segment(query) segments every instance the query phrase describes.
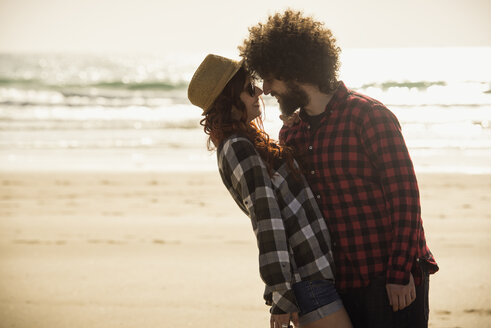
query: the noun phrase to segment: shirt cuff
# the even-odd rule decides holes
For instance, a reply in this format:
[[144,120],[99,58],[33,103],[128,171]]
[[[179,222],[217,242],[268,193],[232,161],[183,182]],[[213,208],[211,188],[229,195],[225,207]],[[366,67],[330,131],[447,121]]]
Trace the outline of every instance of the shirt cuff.
[[264,295],[263,293],[263,298],[265,302],[266,305],[270,306],[274,305],[273,304],[272,292],[267,285],[265,287]]
[[298,309],[294,293],[292,289],[287,289],[289,290],[273,291],[272,296],[273,304],[271,310],[271,314],[283,314],[295,312],[298,312]]
[[394,284],[402,285],[406,285],[409,283],[411,271],[406,271],[390,270],[390,268],[387,272],[387,276],[386,277],[387,283]]

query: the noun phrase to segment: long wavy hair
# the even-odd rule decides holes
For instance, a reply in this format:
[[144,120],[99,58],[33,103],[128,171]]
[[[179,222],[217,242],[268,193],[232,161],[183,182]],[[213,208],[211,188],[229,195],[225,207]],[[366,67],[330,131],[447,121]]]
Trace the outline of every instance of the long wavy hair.
[[240,100],[240,95],[243,90],[245,82],[249,74],[242,66],[231,80],[227,84],[203,119],[200,121],[200,125],[204,127],[204,132],[209,136],[207,143],[208,150],[214,150],[220,146],[225,139],[232,135],[236,134],[245,137],[253,143],[257,151],[267,166],[268,172],[271,176],[273,171],[275,160],[285,160],[290,170],[297,176],[300,172],[298,168],[294,166],[292,149],[288,147],[280,145],[269,137],[269,136],[264,130],[261,117],[260,116],[251,122],[247,122],[247,112],[245,104]]

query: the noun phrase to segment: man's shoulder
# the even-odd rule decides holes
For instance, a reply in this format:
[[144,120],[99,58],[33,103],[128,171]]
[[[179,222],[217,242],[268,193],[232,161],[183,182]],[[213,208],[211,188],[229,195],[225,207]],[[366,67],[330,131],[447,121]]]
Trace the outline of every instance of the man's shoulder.
[[357,91],[349,90],[348,94],[346,98],[346,103],[347,107],[351,107],[356,108],[367,110],[374,109],[387,109],[387,107],[380,101],[367,95]]
[[395,114],[380,101],[362,93],[351,90],[349,90],[343,110],[345,119],[353,123],[355,123],[358,128],[377,125],[384,128],[393,127],[397,130],[401,128],[399,121]]
[[339,81],[338,87],[334,92],[330,101],[328,105],[328,109],[335,110],[350,108],[367,108],[384,106],[380,101],[369,96],[363,93],[347,87],[343,81]]

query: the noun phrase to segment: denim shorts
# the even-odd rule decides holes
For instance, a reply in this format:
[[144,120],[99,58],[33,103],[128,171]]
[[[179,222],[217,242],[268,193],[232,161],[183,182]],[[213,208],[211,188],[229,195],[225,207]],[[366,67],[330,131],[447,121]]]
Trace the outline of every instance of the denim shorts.
[[328,280],[317,280],[315,281],[302,281],[294,284],[293,288],[299,309],[299,320],[300,326],[306,325],[323,318],[338,311],[344,307],[332,281]]

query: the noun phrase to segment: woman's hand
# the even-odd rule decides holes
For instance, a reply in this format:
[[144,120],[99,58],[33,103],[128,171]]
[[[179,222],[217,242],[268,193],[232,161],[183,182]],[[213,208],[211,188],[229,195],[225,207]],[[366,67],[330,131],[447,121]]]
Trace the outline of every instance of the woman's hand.
[[300,121],[299,112],[297,111],[292,114],[293,115],[288,116],[284,115],[283,114],[278,117],[284,122],[282,123],[288,127],[291,127],[295,125]]
[[291,320],[296,328],[298,325],[298,314],[299,313],[295,312],[294,313],[280,314],[273,314],[271,315],[270,324],[270,328],[285,328],[292,327],[289,325]]

